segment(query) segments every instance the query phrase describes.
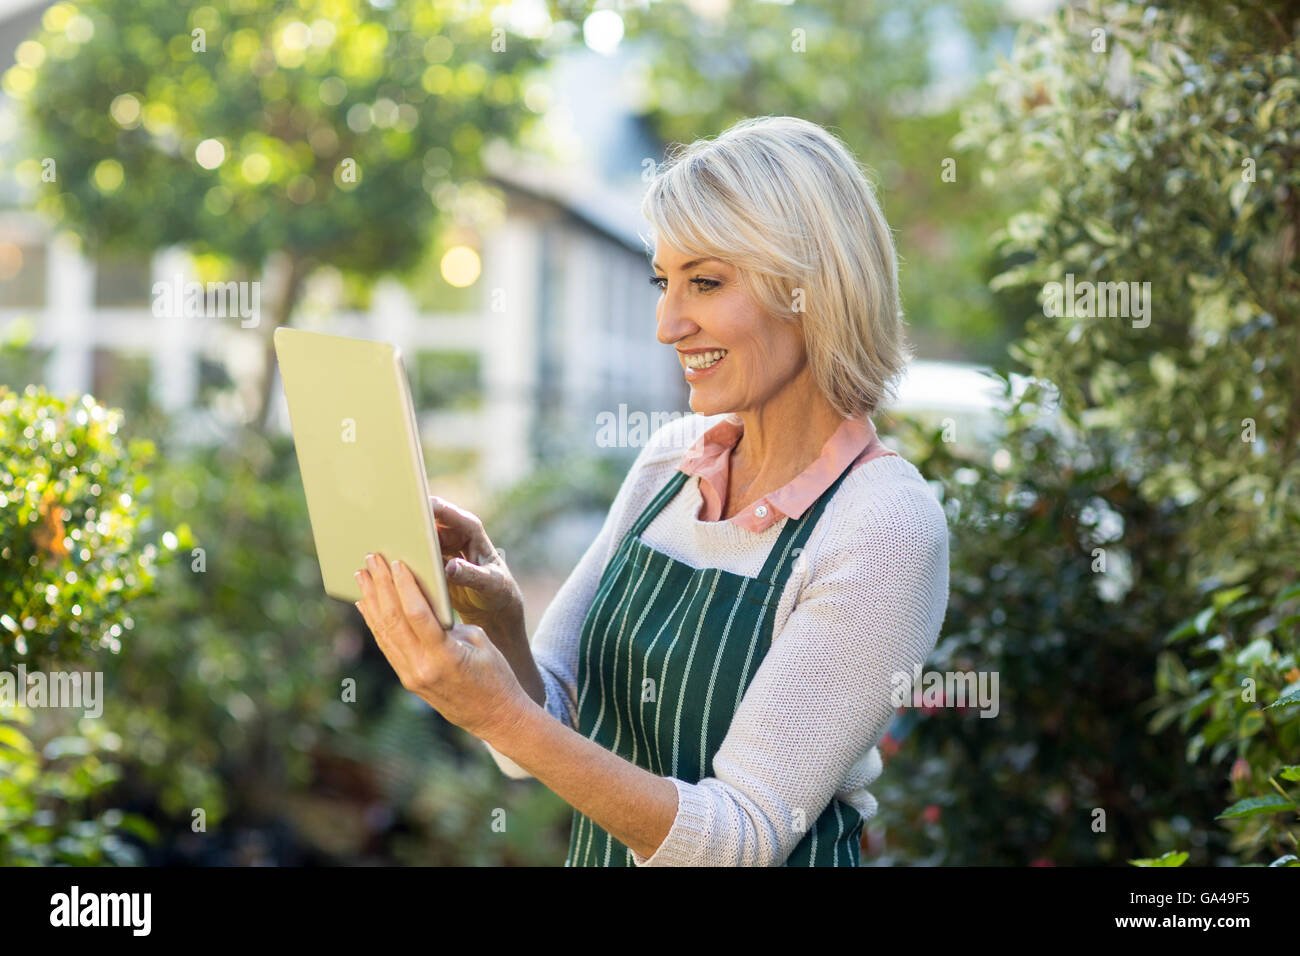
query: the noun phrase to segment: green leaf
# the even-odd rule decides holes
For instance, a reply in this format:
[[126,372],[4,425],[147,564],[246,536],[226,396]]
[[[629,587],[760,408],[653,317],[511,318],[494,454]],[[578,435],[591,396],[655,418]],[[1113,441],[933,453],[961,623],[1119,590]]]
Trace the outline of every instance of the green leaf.
[[0,724],[0,745],[5,745],[25,754],[35,754],[34,748],[28,739],[19,731],[13,727]]
[[1241,720],[1238,729],[1238,734],[1239,738],[1247,738],[1252,736],[1262,730],[1265,722],[1263,715],[1259,710],[1246,711]]
[[1170,851],[1157,858],[1149,858],[1137,859],[1128,861],[1131,865],[1141,867],[1180,867],[1188,858],[1188,853],[1184,851]]
[[1300,689],[1289,693],[1280,698],[1267,706],[1270,708],[1278,708],[1300,703]]
[[1240,586],[1217,592],[1213,597],[1213,606],[1218,610],[1222,610],[1236,601],[1248,592],[1249,588],[1245,586]]
[[1194,619],[1194,623],[1197,633],[1202,634],[1206,633],[1209,623],[1216,612],[1214,608],[1210,607],[1203,610],[1196,615]]
[[120,829],[135,835],[144,841],[151,844],[156,843],[159,835],[158,828],[146,818],[138,814],[126,814],[118,825]]
[[1280,796],[1271,796],[1267,795],[1247,798],[1235,803],[1218,815],[1215,819],[1222,819],[1241,818],[1265,814],[1277,813],[1295,809],[1294,805],[1288,800]]
[[1300,781],[1300,765],[1289,765],[1282,767],[1278,774],[1283,779],[1291,781]]
[[1272,645],[1266,638],[1257,638],[1239,652],[1236,658],[1236,664],[1240,667],[1249,667],[1255,664],[1265,664],[1273,654],[1274,650]]
[[1084,224],[1085,230],[1094,241],[1102,245],[1114,245],[1119,241],[1119,237],[1105,220],[1098,217],[1089,217]]
[[1234,212],[1240,213],[1243,204],[1251,188],[1255,184],[1244,180],[1237,180],[1229,190],[1229,203]]
[[1172,644],[1191,636],[1205,633],[1197,625],[1196,618],[1189,618],[1167,634],[1164,639],[1164,644]]

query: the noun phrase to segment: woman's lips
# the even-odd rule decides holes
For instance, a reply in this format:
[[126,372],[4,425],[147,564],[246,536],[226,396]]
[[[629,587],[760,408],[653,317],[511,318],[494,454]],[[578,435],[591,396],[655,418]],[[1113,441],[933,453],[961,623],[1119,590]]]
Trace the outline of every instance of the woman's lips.
[[725,362],[729,356],[729,352],[710,366],[706,368],[696,369],[684,365],[685,377],[688,382],[693,382],[698,381],[716,372]]

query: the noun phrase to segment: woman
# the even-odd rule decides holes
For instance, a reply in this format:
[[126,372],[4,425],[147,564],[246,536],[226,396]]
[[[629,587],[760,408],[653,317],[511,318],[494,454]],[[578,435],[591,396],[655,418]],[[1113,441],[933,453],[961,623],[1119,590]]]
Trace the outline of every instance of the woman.
[[465,622],[443,632],[406,568],[369,557],[358,606],[405,687],[484,742],[507,775],[537,778],[575,808],[567,865],[859,865],[862,827],[878,806],[868,788],[882,771],[877,744],[896,712],[890,694],[932,651],[943,619],[948,593],[947,528],[941,508],[915,467],[879,443],[869,418],[906,360],[892,236],[862,171],[840,141],[816,125],[787,116],[744,120],[713,141],[701,140],[674,157],[651,184],[642,209],[656,231],[652,282],[660,288],[656,337],[679,354],[694,413],[660,428],[628,473],[601,532],[545,612],[530,648],[519,589],[474,515],[433,498],[454,604]]

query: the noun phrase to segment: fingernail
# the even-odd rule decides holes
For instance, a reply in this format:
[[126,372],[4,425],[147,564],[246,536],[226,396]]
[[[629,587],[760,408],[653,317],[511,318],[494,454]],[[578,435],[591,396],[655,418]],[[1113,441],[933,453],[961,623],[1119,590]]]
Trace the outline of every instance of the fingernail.
[[361,576],[362,572],[359,570],[354,573],[354,578],[359,584],[361,581]]
[[368,568],[372,569],[372,570],[376,568],[376,561],[374,553],[368,553],[366,556],[366,563]]
[[400,570],[401,564],[400,560],[395,560],[391,562],[391,571],[395,574]]

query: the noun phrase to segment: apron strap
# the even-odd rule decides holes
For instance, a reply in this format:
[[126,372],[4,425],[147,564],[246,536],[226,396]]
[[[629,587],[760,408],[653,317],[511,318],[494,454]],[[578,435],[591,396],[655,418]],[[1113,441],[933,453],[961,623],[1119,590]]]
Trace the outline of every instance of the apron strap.
[[659,512],[678,492],[689,476],[684,472],[676,471],[646,506],[627,534],[631,538],[635,538],[642,534]]
[[771,550],[758,579],[767,583],[779,591],[783,587],[789,574],[795,551],[803,548],[830,500],[852,470],[854,462],[850,462],[840,475],[798,519],[788,519],[777,541]]

